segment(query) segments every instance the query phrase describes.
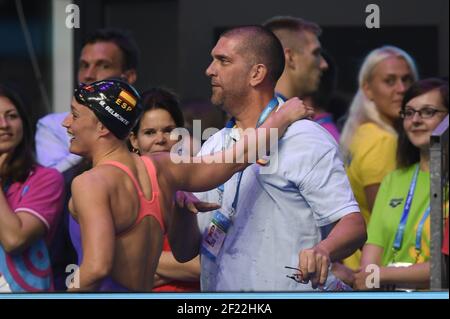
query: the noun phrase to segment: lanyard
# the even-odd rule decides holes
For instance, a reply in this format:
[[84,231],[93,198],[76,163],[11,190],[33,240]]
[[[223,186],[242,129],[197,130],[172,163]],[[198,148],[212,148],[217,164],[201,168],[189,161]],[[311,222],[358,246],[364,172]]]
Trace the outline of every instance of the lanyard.
[[424,225],[425,222],[430,213],[430,207],[429,205],[423,216],[417,228],[416,235],[416,251],[419,255],[421,251],[421,246],[422,232]]
[[[414,193],[417,182],[419,170],[419,165],[417,165],[410,186],[404,208],[398,228],[396,234],[393,248],[395,252],[399,251],[401,247],[405,228],[407,220],[409,214]],[[421,220],[418,226],[416,233],[416,249],[419,253],[421,249],[421,244],[422,232],[426,218],[427,218],[430,212],[430,207],[428,207]]]
[[332,121],[332,117],[331,115],[327,115],[327,116],[321,118],[315,121],[317,123],[321,125],[326,124],[330,124],[334,121]]
[[[279,101],[276,95],[275,97],[270,100],[268,104],[260,115],[256,126],[257,128],[262,125],[274,109],[279,105]],[[239,192],[243,171],[238,173],[237,179],[237,183],[236,192],[232,204],[232,209],[229,215],[230,218],[234,216],[236,212],[236,209],[238,200]],[[235,119],[233,118],[227,123],[226,128],[230,129],[235,126]],[[223,193],[224,189],[224,185],[223,184],[218,187],[219,191]],[[283,102],[282,98],[279,99]]]

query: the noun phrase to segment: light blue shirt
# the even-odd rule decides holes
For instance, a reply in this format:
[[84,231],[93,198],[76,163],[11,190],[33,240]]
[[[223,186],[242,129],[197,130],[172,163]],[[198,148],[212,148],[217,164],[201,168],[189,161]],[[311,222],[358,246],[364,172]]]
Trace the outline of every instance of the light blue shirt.
[[70,139],[65,128],[62,125],[63,120],[68,115],[67,111],[63,113],[52,113],[45,116],[38,121],[35,138],[36,146],[37,161],[42,165],[46,167],[51,167],[56,169],[60,172],[63,172],[79,163],[82,159],[80,156],[70,153],[69,149],[70,143]]
[[[242,177],[236,212],[225,240],[215,262],[201,255],[201,286],[203,291],[278,291],[311,290],[311,286],[298,283],[285,276],[294,274],[292,270],[286,270],[284,266],[298,267],[299,253],[302,249],[311,248],[322,240],[320,227],[334,223],[349,213],[359,212],[359,207],[354,197],[335,141],[331,135],[319,125],[309,120],[300,120],[291,125],[278,144],[278,166],[273,174],[261,174],[261,166],[254,164],[245,169]],[[225,212],[229,211],[235,195],[237,183],[237,173],[225,183],[221,210]],[[206,141],[201,151],[202,154],[221,151],[227,131],[223,129]],[[215,189],[208,192],[195,194],[202,200],[219,203],[219,190]],[[199,226],[202,233],[206,231],[213,213],[199,214]]]

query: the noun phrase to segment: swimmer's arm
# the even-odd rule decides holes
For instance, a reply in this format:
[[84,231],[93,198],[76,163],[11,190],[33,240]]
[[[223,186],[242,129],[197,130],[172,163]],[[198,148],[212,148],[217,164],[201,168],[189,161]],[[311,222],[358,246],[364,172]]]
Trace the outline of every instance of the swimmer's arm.
[[83,261],[79,269],[80,288],[68,289],[73,292],[88,291],[94,291],[98,290],[102,280],[109,275],[112,269],[114,253],[114,226],[111,214],[109,198],[106,191],[106,184],[104,180],[93,175],[82,174],[74,179],[72,186],[72,200],[74,208],[77,214],[81,230],[82,245],[83,251]]
[[176,280],[188,282],[192,282],[199,281],[200,277],[200,260],[199,256],[195,257],[194,259],[184,263],[181,263],[176,260],[172,252],[168,251],[163,251],[160,257],[156,273],[160,276],[171,281]]
[[[269,134],[270,128],[274,128],[278,130],[278,139],[282,136],[290,124],[300,119],[313,115],[312,109],[307,107],[297,98],[293,98],[284,104],[278,112],[273,112],[267,120],[254,132],[246,131],[240,140],[227,150],[210,155],[194,158],[184,158],[188,163],[182,161],[183,158],[172,154],[165,168],[169,176],[168,180],[172,182],[172,185],[175,190],[180,190],[196,192],[200,192],[212,189],[225,182],[233,175],[237,172],[242,170],[257,159],[256,155],[270,149],[271,144],[277,143],[277,140],[271,139]],[[262,150],[257,152],[254,150]],[[199,161],[202,163],[194,163]]]

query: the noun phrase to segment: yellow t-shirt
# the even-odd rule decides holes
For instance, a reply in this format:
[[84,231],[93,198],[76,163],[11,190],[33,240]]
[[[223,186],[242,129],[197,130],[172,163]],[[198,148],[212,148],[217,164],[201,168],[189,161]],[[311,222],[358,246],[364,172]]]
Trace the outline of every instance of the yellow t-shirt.
[[[364,188],[373,184],[380,184],[385,176],[396,168],[397,137],[393,134],[381,128],[377,125],[373,123],[365,123],[358,127],[353,137],[349,148],[350,154],[350,158],[346,165],[346,169],[349,180],[356,199],[360,207],[362,215],[367,225],[370,217],[370,213],[366,199]],[[344,264],[353,269],[359,269],[361,253],[358,249],[356,253],[344,260]]]

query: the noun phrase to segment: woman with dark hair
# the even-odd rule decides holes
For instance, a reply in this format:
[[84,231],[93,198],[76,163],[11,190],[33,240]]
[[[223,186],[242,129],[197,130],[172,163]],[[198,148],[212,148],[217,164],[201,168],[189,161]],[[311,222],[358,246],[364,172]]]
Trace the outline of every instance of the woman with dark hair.
[[434,130],[448,114],[448,83],[439,79],[427,79],[414,83],[405,94],[400,112],[402,125],[397,125],[399,137],[397,155],[397,169],[384,178],[377,195],[368,229],[368,239],[363,249],[361,264],[361,269],[355,276],[354,286],[358,289],[367,289],[366,278],[371,273],[367,266],[373,264],[378,265],[380,270],[380,285],[398,288],[429,288],[430,270],[429,266],[430,250],[430,186],[429,159],[430,136]]
[[[166,89],[158,88],[153,88],[146,91],[142,94],[142,103],[143,113],[139,121],[130,134],[130,141],[134,149],[143,155],[158,152],[170,152],[172,148],[178,141],[170,138],[171,131],[178,127],[183,127],[184,122],[183,115],[179,107],[179,103],[175,95]],[[163,250],[155,274],[153,291],[161,292],[172,291],[176,292],[187,291],[199,291],[200,262],[198,256],[189,262],[183,263],[177,262],[171,251],[167,236],[164,236]]]
[[165,89],[159,88],[153,88],[142,93],[142,100],[143,114],[137,125],[133,129],[130,135],[130,140],[133,148],[143,154],[164,151],[162,152],[170,151],[174,145],[179,141],[170,138],[171,132],[176,128],[184,127],[184,119],[183,114],[179,107],[179,103],[177,97],[171,92]]
[[22,292],[45,291],[52,288],[50,264],[47,247],[54,232],[58,217],[62,209],[64,191],[62,175],[55,170],[42,167],[35,162],[33,147],[33,133],[31,125],[21,101],[17,94],[0,84],[0,179],[2,187],[0,191],[0,292]]

